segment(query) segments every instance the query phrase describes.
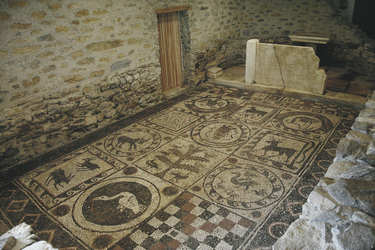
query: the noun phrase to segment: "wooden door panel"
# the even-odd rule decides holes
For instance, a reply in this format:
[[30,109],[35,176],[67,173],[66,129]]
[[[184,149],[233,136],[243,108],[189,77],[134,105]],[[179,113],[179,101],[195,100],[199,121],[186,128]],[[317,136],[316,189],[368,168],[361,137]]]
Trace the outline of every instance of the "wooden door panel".
[[179,20],[179,16],[178,12],[171,12],[173,13],[157,14],[158,20],[160,52],[161,78],[163,87],[163,91],[167,91],[176,87],[182,85],[182,81],[183,77],[182,72],[182,65],[181,44],[180,33]]

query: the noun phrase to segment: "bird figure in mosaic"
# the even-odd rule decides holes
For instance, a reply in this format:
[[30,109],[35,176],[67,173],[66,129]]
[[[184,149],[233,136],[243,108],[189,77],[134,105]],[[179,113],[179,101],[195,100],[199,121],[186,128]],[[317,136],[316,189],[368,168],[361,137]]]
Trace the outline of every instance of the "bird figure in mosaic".
[[75,175],[69,174],[70,175],[66,175],[64,170],[60,168],[56,170],[55,170],[49,174],[48,178],[45,180],[45,184],[48,186],[53,180],[54,184],[54,188],[55,187],[57,191],[59,187],[64,187],[62,184],[64,181],[67,185],[70,181]]
[[241,173],[237,172],[233,172],[234,176],[230,179],[231,183],[241,186],[245,186],[245,191],[246,191],[250,188],[248,187],[260,185],[259,183],[253,180],[252,181],[252,176],[248,175],[245,175],[249,177],[247,178],[239,178],[243,175]]
[[121,212],[122,212],[127,208],[133,211],[134,215],[145,210],[145,206],[139,204],[137,199],[135,195],[129,192],[122,192],[118,194],[113,196],[109,197],[105,195],[94,198],[93,200],[99,200],[106,201],[113,200],[117,198],[122,197],[118,200],[118,204],[117,209]]
[[158,164],[153,160],[150,160],[146,161],[147,166],[149,166],[149,167],[157,170],[158,168],[159,170]]

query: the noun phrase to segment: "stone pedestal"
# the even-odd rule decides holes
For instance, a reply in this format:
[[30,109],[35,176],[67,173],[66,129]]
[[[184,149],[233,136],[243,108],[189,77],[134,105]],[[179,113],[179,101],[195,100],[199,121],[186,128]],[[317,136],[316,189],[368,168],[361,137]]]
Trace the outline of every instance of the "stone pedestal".
[[257,39],[252,39],[248,41],[247,40],[246,53],[246,62],[245,81],[247,83],[254,83],[255,77],[255,73],[256,55],[256,51],[257,45],[259,42],[259,40]]

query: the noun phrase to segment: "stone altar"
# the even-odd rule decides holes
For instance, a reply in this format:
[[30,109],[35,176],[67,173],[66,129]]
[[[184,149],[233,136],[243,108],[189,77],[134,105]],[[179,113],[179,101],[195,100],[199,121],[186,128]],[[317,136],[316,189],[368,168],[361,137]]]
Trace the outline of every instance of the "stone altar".
[[314,48],[309,47],[259,43],[258,39],[252,39],[247,42],[246,55],[246,61],[245,82],[274,87],[287,90],[292,90],[295,92],[304,92],[318,94],[323,94],[325,90],[326,75],[323,69],[319,69],[319,59],[315,54]]

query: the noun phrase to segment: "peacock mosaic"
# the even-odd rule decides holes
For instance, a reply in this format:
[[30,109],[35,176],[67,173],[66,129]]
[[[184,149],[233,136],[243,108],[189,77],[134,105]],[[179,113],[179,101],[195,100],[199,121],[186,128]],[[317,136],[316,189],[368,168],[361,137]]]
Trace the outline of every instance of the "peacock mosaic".
[[[69,235],[69,241],[55,241],[56,247],[82,249],[147,249],[160,248],[179,249],[214,248],[231,249],[243,248],[247,243],[259,248],[276,240],[279,234],[299,215],[305,199],[317,180],[324,170],[324,165],[332,160],[331,153],[343,133],[349,129],[356,114],[353,110],[269,94],[248,92],[230,88],[206,85],[199,89],[182,96],[168,107],[157,112],[150,112],[137,121],[131,122],[107,136],[32,170],[13,183],[15,189],[25,194],[21,200],[34,205],[35,210],[47,215],[59,231]],[[14,206],[14,195],[9,197],[10,190],[1,192],[0,198],[4,201],[13,200],[4,210],[4,215],[8,216]],[[284,214],[275,220],[269,220],[278,214]]]

